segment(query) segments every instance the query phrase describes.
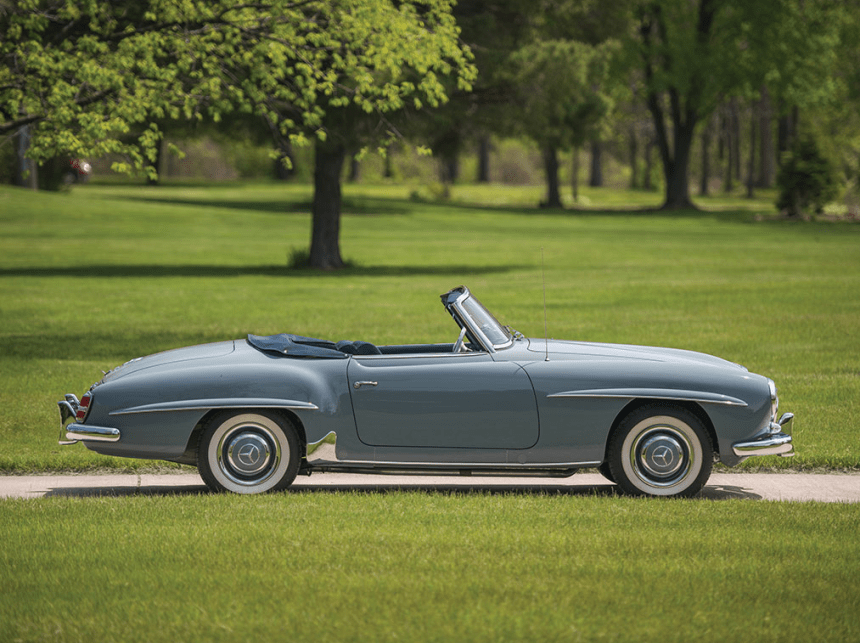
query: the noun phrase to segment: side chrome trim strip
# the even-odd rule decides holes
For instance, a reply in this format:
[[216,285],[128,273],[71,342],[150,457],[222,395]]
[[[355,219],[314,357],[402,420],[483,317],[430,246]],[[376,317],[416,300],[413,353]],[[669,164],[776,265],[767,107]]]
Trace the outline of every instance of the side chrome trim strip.
[[485,356],[489,354],[487,351],[471,351],[473,352],[456,353],[452,352],[442,353],[408,353],[388,354],[358,355],[350,355],[351,359],[362,361],[368,360],[368,361],[384,359],[390,360],[409,359],[417,360],[422,359],[449,359],[453,357],[468,357]]
[[329,431],[326,435],[317,440],[307,442],[308,451],[306,459],[311,468],[318,465],[322,467],[336,465],[358,466],[372,468],[376,467],[381,468],[421,469],[431,471],[447,471],[459,469],[472,469],[478,471],[482,469],[495,471],[504,470],[531,470],[564,469],[579,467],[595,467],[601,465],[600,461],[542,463],[485,463],[463,462],[415,462],[368,460],[353,460],[339,459],[336,454],[337,435],[335,431]]
[[110,416],[151,413],[187,411],[206,411],[216,409],[243,408],[277,408],[295,410],[306,410],[315,411],[319,408],[312,403],[299,401],[258,398],[228,398],[220,400],[205,399],[201,400],[186,400],[145,405],[116,410],[109,413]]
[[465,468],[498,470],[502,469],[519,470],[536,470],[554,468],[587,467],[595,467],[600,465],[601,461],[568,462],[562,463],[480,463],[458,462],[435,462],[429,463],[423,462],[373,461],[338,460],[332,463],[343,464],[388,467],[394,467],[448,470]]
[[742,400],[729,396],[698,391],[686,391],[670,389],[594,389],[586,390],[561,392],[547,395],[547,398],[603,398],[634,399],[638,398],[677,401],[687,401],[732,406],[745,407],[749,405]]

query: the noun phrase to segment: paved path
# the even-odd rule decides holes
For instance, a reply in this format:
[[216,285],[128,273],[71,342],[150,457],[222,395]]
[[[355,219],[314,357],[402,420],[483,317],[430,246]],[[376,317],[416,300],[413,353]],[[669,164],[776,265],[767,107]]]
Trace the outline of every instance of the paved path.
[[[297,492],[326,492],[334,490],[356,490],[385,491],[399,489],[438,491],[514,493],[560,493],[574,495],[614,495],[617,488],[598,474],[584,473],[561,479],[550,478],[403,476],[342,474],[315,474],[309,477],[299,476],[291,488]],[[59,496],[116,496],[140,494],[153,495],[206,493],[206,488],[196,473],[175,474],[0,476],[0,498],[33,498]],[[702,494],[704,498],[716,500],[738,499],[783,501],[860,502],[860,474],[742,473],[719,473],[712,475]]]

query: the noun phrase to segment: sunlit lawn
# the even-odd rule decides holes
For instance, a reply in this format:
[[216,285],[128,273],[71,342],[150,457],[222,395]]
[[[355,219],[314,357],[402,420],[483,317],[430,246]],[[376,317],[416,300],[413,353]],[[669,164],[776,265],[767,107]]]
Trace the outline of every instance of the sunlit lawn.
[[2,414],[0,421],[0,470],[23,471],[136,466],[140,463],[95,456],[82,446],[60,448],[56,443],[59,421],[55,403],[66,391],[80,394],[105,371],[133,357],[183,345],[285,331],[331,339],[364,339],[378,344],[454,340],[456,329],[439,304],[438,294],[465,282],[504,322],[533,337],[544,334],[543,283],[545,275],[549,335],[561,338],[681,347],[716,354],[773,378],[780,388],[783,409],[796,412],[796,459],[766,459],[767,466],[858,468],[860,460],[856,428],[860,422],[860,341],[860,226],[840,223],[797,223],[774,220],[771,194],[757,201],[713,198],[700,202],[713,213],[631,214],[615,210],[657,206],[659,194],[584,190],[582,199],[592,209],[558,212],[535,209],[542,195],[540,187],[458,186],[446,205],[409,199],[419,189],[409,186],[346,186],[341,251],[354,267],[331,275],[286,269],[289,255],[309,245],[309,186],[235,185],[208,186],[86,186],[67,194],[40,194],[0,187],[0,366]]
[[856,505],[691,500],[673,501],[565,495],[409,492],[371,493],[292,492],[262,497],[191,495],[0,501],[0,641],[134,642],[219,641],[639,641],[643,642],[736,641],[856,641],[860,635],[860,546],[856,537],[860,522]]
[[[766,466],[858,468],[860,261],[857,225],[772,221],[772,200],[710,199],[701,203],[715,213],[625,214],[614,210],[658,206],[658,194],[585,190],[579,207],[613,209],[543,212],[533,206],[542,196],[540,188],[457,187],[449,204],[423,203],[422,190],[407,186],[347,186],[341,250],[355,267],[332,275],[286,269],[289,254],[309,245],[309,188],[257,185],[144,187],[92,185],[61,196],[0,189],[0,470],[23,472],[144,466],[149,463],[98,457],[81,446],[59,448],[56,402],[65,392],[81,393],[106,370],[133,357],[183,345],[285,331],[333,339],[366,339],[376,343],[454,341],[455,330],[436,295],[464,282],[502,319],[528,335],[543,336],[543,274],[550,336],[683,347],[721,355],[777,380],[784,409],[796,412],[796,459],[764,459]],[[0,501],[0,641],[411,641],[848,641],[860,639],[858,575],[860,514],[854,505],[695,500],[666,502],[605,496],[406,492],[338,493],[297,491],[263,497],[176,495]]]

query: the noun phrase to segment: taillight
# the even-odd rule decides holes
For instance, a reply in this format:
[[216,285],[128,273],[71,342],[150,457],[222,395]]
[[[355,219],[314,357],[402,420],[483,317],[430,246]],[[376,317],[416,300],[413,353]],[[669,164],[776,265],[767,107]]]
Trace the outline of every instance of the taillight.
[[92,392],[87,392],[82,398],[79,403],[75,418],[76,418],[76,422],[80,423],[84,422],[88,414],[92,397]]

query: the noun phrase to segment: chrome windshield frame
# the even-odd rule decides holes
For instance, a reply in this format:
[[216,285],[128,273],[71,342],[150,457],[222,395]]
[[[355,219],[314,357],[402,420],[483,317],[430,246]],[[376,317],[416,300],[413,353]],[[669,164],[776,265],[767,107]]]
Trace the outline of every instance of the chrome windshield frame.
[[[486,352],[493,353],[511,346],[514,342],[514,338],[511,334],[492,314],[479,300],[472,295],[467,287],[460,286],[442,296],[446,306],[449,312],[461,326],[467,328],[467,332],[482,345]],[[504,342],[494,343],[482,329],[480,325],[466,308],[465,303],[470,299],[486,313],[488,318],[497,328],[500,334],[507,338]],[[450,299],[451,294],[460,293],[452,302]]]

